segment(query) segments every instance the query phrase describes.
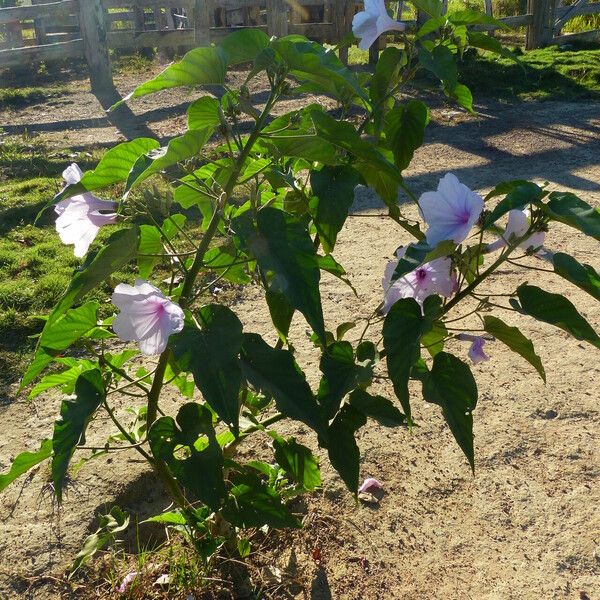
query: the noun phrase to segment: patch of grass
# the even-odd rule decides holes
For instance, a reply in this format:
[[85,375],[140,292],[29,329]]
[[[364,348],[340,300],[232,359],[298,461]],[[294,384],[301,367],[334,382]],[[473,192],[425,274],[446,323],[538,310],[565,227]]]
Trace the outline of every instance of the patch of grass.
[[515,52],[520,64],[516,63],[508,58],[497,58],[488,53],[483,55],[468,52],[460,67],[461,79],[472,91],[475,96],[489,96],[527,100],[554,100],[577,101],[600,100],[600,49],[575,49],[561,50],[557,45],[524,53],[519,51]]
[[[473,91],[474,97],[498,97],[507,99],[583,101],[600,100],[600,48],[588,45],[579,45],[563,49],[556,46],[525,52],[518,48],[513,51],[518,63],[509,58],[499,57],[490,53],[481,53],[470,49],[459,63],[460,80]],[[352,47],[349,52],[349,61],[351,65],[365,65],[368,61],[368,52]],[[414,83],[417,88],[428,85],[437,86],[436,81],[426,72],[421,71]]]
[[72,93],[66,86],[55,86],[53,87],[40,87],[0,88],[0,109],[8,107],[13,108],[19,108],[28,105],[41,103],[51,99],[59,97]]

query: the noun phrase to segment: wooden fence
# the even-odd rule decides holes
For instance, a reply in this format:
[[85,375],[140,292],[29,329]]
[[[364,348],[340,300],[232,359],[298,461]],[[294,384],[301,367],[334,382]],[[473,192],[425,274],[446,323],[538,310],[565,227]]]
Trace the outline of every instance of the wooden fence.
[[[43,61],[73,57],[85,57],[89,64],[93,90],[113,88],[108,49],[119,48],[172,48],[187,49],[212,43],[239,27],[257,27],[276,37],[296,32],[321,42],[337,43],[350,31],[353,14],[362,8],[362,3],[355,0],[29,0],[31,5],[0,8],[0,67],[23,67]],[[527,14],[500,19],[511,26],[523,26],[527,28],[526,48],[531,49],[554,43],[564,44],[576,40],[600,39],[600,31],[561,35],[560,31],[567,21],[576,16],[600,12],[600,1],[578,0],[570,6],[556,8],[556,0],[528,0]],[[482,0],[488,14],[492,14],[492,0]],[[409,23],[413,28],[422,21],[421,15],[417,15],[417,20]],[[479,28],[493,30],[493,25]]]

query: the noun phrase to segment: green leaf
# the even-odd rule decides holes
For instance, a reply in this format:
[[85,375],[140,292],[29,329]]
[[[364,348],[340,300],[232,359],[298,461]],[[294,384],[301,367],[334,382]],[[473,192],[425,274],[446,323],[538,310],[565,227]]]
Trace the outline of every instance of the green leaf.
[[445,339],[447,337],[448,333],[447,329],[443,322],[439,321],[435,321],[432,325],[431,330],[424,334],[421,339],[421,342],[424,348],[433,357],[444,349]]
[[312,491],[321,485],[321,479],[318,460],[312,453],[310,449],[301,444],[297,443],[293,437],[283,439],[273,432],[269,433],[274,438],[273,444],[275,452],[275,458],[277,462],[292,478],[296,482],[302,486],[305,490]]
[[241,558],[247,558],[251,553],[251,543],[248,539],[244,538],[237,539],[237,546],[238,552]]
[[287,339],[292,320],[295,310],[290,304],[285,295],[277,291],[268,289],[265,295],[266,300],[272,321],[283,343],[287,343]]
[[421,337],[431,329],[431,323],[422,316],[421,306],[412,298],[403,298],[393,304],[385,319],[383,327],[383,342],[386,353],[388,372],[393,384],[395,393],[401,403],[410,425],[412,420],[408,384],[413,366],[420,357]]
[[144,164],[144,168],[133,177],[128,178],[126,189],[128,191],[152,175],[157,173],[189,158],[198,156],[213,132],[213,127],[208,127],[203,129],[191,129],[181,136],[173,138],[166,147],[161,147],[150,152],[146,157],[148,160]]
[[367,423],[366,415],[346,403],[330,425],[328,434],[331,441],[327,448],[330,461],[346,485],[350,492],[356,495],[359,481],[360,453],[354,437],[355,432]]
[[397,85],[401,68],[405,66],[407,62],[407,55],[405,51],[392,46],[387,46],[381,53],[377,62],[374,74],[369,83],[369,94],[373,110],[373,120],[375,135],[379,138],[381,131],[382,123],[389,103],[386,99],[393,87]]
[[97,326],[97,312],[99,308],[99,302],[91,301],[75,309],[68,310],[58,318],[46,321],[44,328],[40,336],[34,357],[22,380],[20,389],[32,382],[46,367],[59,354]]
[[61,200],[88,191],[92,191],[126,181],[131,170],[140,157],[159,147],[159,142],[150,138],[137,138],[137,139],[119,144],[106,152],[94,170],[88,171],[84,174],[80,182],[67,186],[53,198],[52,204]]
[[379,395],[372,395],[362,389],[356,389],[349,395],[349,401],[351,406],[366,416],[372,418],[380,424],[387,427],[394,427],[406,424],[406,418],[390,400]]
[[454,437],[467,458],[474,472],[473,419],[472,412],[476,407],[478,391],[475,380],[468,365],[452,355],[441,351],[435,356],[430,374],[423,384],[423,395],[426,401],[440,405],[443,411],[443,415]]
[[451,90],[456,86],[458,77],[458,71],[453,53],[445,46],[439,45],[434,47],[431,52],[422,46],[419,50],[419,61],[425,69],[431,72]]
[[224,50],[227,57],[227,64],[231,66],[252,61],[266,48],[269,46],[269,36],[261,30],[248,28],[235,31],[226,36],[218,45]]
[[221,123],[221,110],[219,101],[215,98],[210,96],[204,96],[193,102],[187,109],[188,121],[188,130],[200,130],[218,127]]
[[245,333],[242,351],[242,364],[245,377],[254,388],[274,397],[277,409],[289,418],[303,422],[319,434],[324,434],[323,420],[317,403],[304,375],[298,368],[290,351],[270,347],[259,335]]
[[[143,279],[149,278],[155,265],[161,260],[160,255],[165,255],[163,243],[163,237],[159,228],[151,225],[141,225],[139,229],[140,231],[138,249],[138,265],[139,277]],[[161,228],[166,237],[170,241],[175,237],[185,222],[185,216],[180,214],[174,214],[163,222]]]
[[513,53],[503,47],[500,41],[496,38],[481,32],[472,31],[468,31],[468,42],[469,46],[478,48],[487,51],[492,52],[505,57],[514,59]]
[[486,331],[505,344],[512,350],[520,355],[532,365],[537,371],[544,382],[546,382],[546,374],[541,359],[536,353],[532,342],[522,334],[518,328],[509,326],[499,319],[487,314],[484,318],[484,327]]
[[349,166],[330,167],[326,166],[319,171],[312,171],[310,178],[311,187],[313,192],[318,197],[314,218],[315,225],[325,252],[328,253],[332,251],[335,245],[338,233],[342,228],[347,218],[349,210],[354,200],[354,190],[358,183],[358,173]]
[[60,420],[55,422],[52,442],[53,448],[52,466],[51,466],[54,489],[58,502],[62,502],[62,490],[69,463],[77,445],[85,440],[85,431],[89,422],[96,410],[106,397],[101,371],[97,369],[81,373],[76,383],[74,398],[63,400],[60,411]]
[[600,300],[600,276],[591,265],[580,263],[574,258],[564,253],[559,252],[554,254],[552,260],[554,268],[554,272],[566,279],[591,295],[597,300]]
[[192,402],[183,405],[178,412],[176,421],[170,417],[161,417],[151,426],[148,437],[152,453],[156,459],[164,461],[181,485],[214,510],[218,510],[226,494],[223,478],[223,455],[212,424],[212,413],[207,407]]
[[277,491],[262,481],[258,475],[248,470],[243,473],[234,473],[231,478],[232,486],[229,499],[223,508],[222,513],[226,520],[235,526],[240,528],[261,527],[265,525],[275,528],[295,528],[300,527],[300,523],[282,503]]
[[259,211],[256,217],[256,224],[252,223],[250,212],[234,221],[233,227],[240,236],[249,252],[255,257],[264,274],[272,273],[272,277],[269,284],[269,289],[285,295],[292,306],[303,314],[309,324],[321,339],[325,340],[325,329],[319,288],[320,272],[313,243],[304,225],[290,214],[268,207]]
[[114,541],[116,534],[125,530],[129,524],[129,515],[121,510],[117,505],[111,509],[110,513],[101,516],[97,531],[86,538],[84,542],[82,550],[77,554],[69,576],[70,579],[77,570],[98,552]]
[[435,18],[440,16],[442,12],[442,4],[440,0],[410,0],[411,3],[420,11],[424,12],[430,16]]
[[0,493],[16,479],[40,463],[49,458],[52,454],[52,440],[46,439],[42,441],[40,448],[37,452],[22,452],[14,459],[8,472],[0,474]]
[[249,264],[243,262],[246,257],[236,249],[233,243],[227,243],[220,246],[212,248],[204,255],[204,265],[223,279],[238,284],[247,284],[253,280],[247,271]]
[[492,212],[485,218],[485,228],[492,225],[505,214],[511,210],[516,209],[521,210],[529,204],[540,202],[544,195],[544,191],[537,185],[531,182],[520,180],[505,182],[496,187],[486,198],[486,200],[498,195],[506,194],[505,198],[499,202]]
[[561,222],[574,228],[592,237],[597,240],[600,240],[600,208],[595,208],[583,201],[574,194],[566,192],[552,192],[549,196],[549,201],[544,207],[545,211],[551,219]]
[[219,47],[206,47],[204,48],[196,48],[185,54],[181,60],[172,64],[157,76],[139,86],[119,103],[166,89],[184,86],[211,85],[219,85],[224,83],[228,64],[228,56],[226,51]]
[[332,96],[342,102],[348,102],[356,96],[366,100],[366,95],[355,74],[341,62],[334,50],[325,48],[320,44],[303,39],[285,37],[271,41],[271,46],[281,57],[290,69],[290,73],[301,82],[311,84],[311,91],[324,93]]
[[562,295],[547,292],[538,287],[524,284],[517,289],[517,294],[523,311],[536,319],[553,325],[560,328],[579,340],[588,342],[600,349],[600,338],[585,318],[581,316],[573,304]]
[[96,363],[91,365],[82,364],[77,364],[77,365],[59,373],[52,373],[43,377],[40,381],[31,391],[28,396],[30,400],[38,396],[45,391],[57,387],[61,387],[64,393],[66,388],[73,388],[78,378],[84,371],[91,370],[97,367]]
[[460,83],[457,83],[451,86],[445,84],[444,87],[445,92],[461,106],[473,114],[473,98],[470,89],[466,86]]
[[188,522],[185,516],[182,512],[178,511],[170,511],[148,518],[141,523],[154,522],[159,523],[164,525],[179,526],[185,526]]
[[357,386],[358,367],[355,363],[353,347],[349,342],[341,341],[330,344],[320,358],[320,369],[323,374],[320,383],[317,397],[327,421],[333,418],[337,412],[344,397]]
[[386,138],[394,155],[396,164],[401,171],[407,168],[412,160],[415,150],[422,146],[425,129],[429,122],[429,111],[426,105],[419,101],[414,100],[405,105],[400,105],[389,113],[386,118]]
[[370,143],[362,139],[352,124],[348,122],[338,121],[326,113],[318,110],[312,110],[311,116],[318,135],[328,142],[352,154],[355,158],[371,168],[382,172],[397,182],[401,181],[401,177],[397,168],[391,163],[386,158],[377,148]]
[[239,412],[238,397],[242,379],[242,374],[239,356],[243,341],[242,324],[235,314],[228,307],[213,304],[202,307],[197,316],[201,329],[189,324],[179,333],[171,337],[170,344],[180,370],[192,372],[196,385],[212,408],[227,425],[237,434],[239,427]]

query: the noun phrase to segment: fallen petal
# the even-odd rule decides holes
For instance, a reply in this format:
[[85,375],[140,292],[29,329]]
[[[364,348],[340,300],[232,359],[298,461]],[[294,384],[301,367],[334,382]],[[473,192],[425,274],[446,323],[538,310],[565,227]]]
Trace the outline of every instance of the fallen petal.
[[377,480],[373,478],[367,478],[359,488],[357,493],[368,493],[372,494],[375,491],[383,491],[383,485]]
[[125,593],[126,590],[129,584],[136,578],[139,573],[137,572],[131,572],[125,576],[117,590],[120,593]]

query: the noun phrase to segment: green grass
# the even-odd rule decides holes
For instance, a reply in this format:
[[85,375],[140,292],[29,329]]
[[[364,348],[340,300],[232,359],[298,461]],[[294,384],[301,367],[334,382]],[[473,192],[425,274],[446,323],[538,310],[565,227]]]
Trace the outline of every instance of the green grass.
[[[600,100],[600,49],[581,46],[579,50],[575,48],[563,50],[556,46],[523,53],[518,47],[513,52],[517,61],[487,53],[468,51],[459,64],[460,80],[472,90],[475,99],[483,97],[497,97],[505,99],[583,101]],[[352,46],[349,53],[349,62],[354,66],[368,63],[368,52]],[[416,87],[436,86],[436,81],[425,73],[421,73],[414,83]]]
[[26,105],[37,104],[48,100],[66,95],[72,92],[65,86],[37,87],[16,87],[0,88],[0,109],[7,108],[18,108]]

